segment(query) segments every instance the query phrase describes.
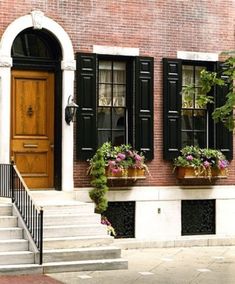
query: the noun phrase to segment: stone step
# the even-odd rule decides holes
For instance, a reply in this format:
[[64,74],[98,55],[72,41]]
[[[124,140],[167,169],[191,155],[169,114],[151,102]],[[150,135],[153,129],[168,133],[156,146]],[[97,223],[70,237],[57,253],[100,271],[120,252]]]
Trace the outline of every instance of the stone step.
[[16,228],[11,227],[13,228],[0,228],[0,240],[17,239],[22,239],[23,235],[23,230],[20,228],[14,227]]
[[65,248],[69,249],[76,248],[81,248],[97,246],[105,246],[113,243],[113,237],[109,236],[110,235],[107,235],[103,236],[90,236],[70,237],[63,237],[57,238],[59,237],[48,238],[44,238],[43,244],[44,250],[48,249],[61,249]]
[[121,256],[121,249],[116,247],[110,247],[98,247],[88,248],[70,249],[48,250],[44,250],[43,257],[43,263],[54,262],[61,262],[74,260],[78,261],[87,260],[110,259],[114,259],[122,257]]
[[106,235],[107,231],[106,226],[99,224],[97,225],[74,225],[54,226],[44,226],[43,230],[43,234],[45,238],[54,237],[68,237],[97,235],[97,236]]
[[87,214],[94,213],[94,204],[92,203],[86,203],[80,202],[82,203],[76,202],[75,204],[67,205],[60,204],[54,205],[44,205],[43,208],[44,212],[44,216],[51,215],[57,215],[55,216],[62,215]]
[[0,203],[0,216],[11,216],[12,214],[12,204],[4,203]]
[[12,252],[0,252],[0,265],[5,265],[22,264],[33,264],[34,262],[34,253],[33,253],[29,251],[17,251],[19,252],[14,251]]
[[43,221],[44,219],[44,224],[45,226],[54,225],[64,225],[68,224],[73,225],[78,224],[76,225],[87,224],[99,224],[101,220],[101,218],[99,214],[91,213],[93,214],[79,214],[61,215],[57,216],[53,215],[48,215],[44,216]]
[[109,259],[95,260],[77,261],[63,262],[47,263],[43,264],[43,271],[45,274],[50,273],[66,272],[81,271],[88,271],[109,270],[115,270],[126,269],[128,268],[128,264],[127,260],[119,258],[117,259]]
[[18,223],[17,224],[18,218],[15,216],[0,216],[0,228],[15,227],[17,227]]
[[23,239],[18,239],[14,240],[15,239],[11,240],[0,240],[0,252],[11,251],[21,251],[28,250],[29,246],[29,244],[27,240]]
[[18,264],[12,265],[12,264],[10,265],[0,265],[0,275],[17,275],[34,274],[43,274],[43,267],[39,265],[35,264]]

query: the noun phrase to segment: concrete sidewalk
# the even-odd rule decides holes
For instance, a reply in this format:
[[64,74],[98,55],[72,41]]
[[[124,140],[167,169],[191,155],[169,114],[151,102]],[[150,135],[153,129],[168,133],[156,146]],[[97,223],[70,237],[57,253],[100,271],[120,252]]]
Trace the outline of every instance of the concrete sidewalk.
[[0,284],[58,284],[62,283],[67,284],[130,284],[182,284],[235,284],[235,246],[213,246],[209,247],[195,247],[159,248],[127,249],[122,251],[122,255],[129,261],[129,270],[101,271],[91,271],[77,272],[61,273],[45,275],[29,275],[7,276],[0,276]]
[[127,284],[135,283],[136,284],[146,284],[150,283],[159,284],[184,284],[188,283],[193,284],[235,284],[235,246],[214,246],[212,247],[198,247],[176,248],[133,249],[123,250],[122,256],[129,260],[129,270],[109,271],[81,272],[50,274],[49,276],[62,282],[68,284]]
[[63,282],[61,282],[50,277],[46,275],[19,275],[13,276],[0,276],[0,284],[63,284]]

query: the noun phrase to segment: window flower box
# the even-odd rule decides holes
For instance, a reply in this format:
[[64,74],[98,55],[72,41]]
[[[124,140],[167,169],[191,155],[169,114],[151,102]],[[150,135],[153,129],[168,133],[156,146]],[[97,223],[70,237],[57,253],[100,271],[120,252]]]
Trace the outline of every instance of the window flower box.
[[204,178],[210,179],[213,178],[226,178],[228,174],[228,162],[223,154],[219,150],[211,149],[207,149],[209,148],[204,149],[194,146],[187,146],[181,150],[181,154],[174,160],[174,169],[177,173],[177,178],[181,179]]
[[177,178],[180,179],[194,179],[201,178],[199,179],[212,178],[227,178],[227,176],[228,174],[226,169],[220,169],[212,168],[211,170],[211,174],[208,174],[208,172],[199,172],[192,167],[177,167]]
[[122,170],[117,172],[113,172],[112,170],[107,167],[106,169],[106,173],[107,179],[113,179],[111,180],[118,179],[127,179],[134,180],[145,179],[146,177],[146,173],[145,169],[139,168],[133,168],[131,167],[127,169]]

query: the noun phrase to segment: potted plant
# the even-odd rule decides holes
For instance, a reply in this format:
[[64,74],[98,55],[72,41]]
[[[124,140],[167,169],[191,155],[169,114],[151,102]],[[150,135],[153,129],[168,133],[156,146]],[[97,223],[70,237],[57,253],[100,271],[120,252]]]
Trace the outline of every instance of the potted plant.
[[108,205],[105,196],[108,189],[107,183],[109,179],[130,179],[134,180],[141,179],[145,178],[145,173],[149,171],[145,163],[145,159],[144,155],[135,150],[128,144],[123,144],[119,146],[112,146],[111,142],[106,142],[99,148],[97,150],[93,157],[89,160],[89,164],[88,173],[92,177],[91,184],[93,188],[89,193],[90,198],[93,200],[96,205],[96,212],[101,213],[105,211]]
[[109,142],[108,144],[110,151],[108,155],[106,155],[106,173],[108,178],[116,178],[120,177],[129,178],[136,178],[145,177],[145,173],[149,171],[145,163],[145,158],[143,154],[133,149],[131,145],[127,144],[123,144],[119,146],[114,146],[113,148]]
[[206,148],[203,149],[196,146],[186,146],[181,150],[181,154],[174,160],[173,165],[174,163],[174,168],[177,172],[177,177],[181,179],[184,178],[206,178],[210,179],[213,177],[226,177],[228,173],[228,162],[222,152],[218,150]]

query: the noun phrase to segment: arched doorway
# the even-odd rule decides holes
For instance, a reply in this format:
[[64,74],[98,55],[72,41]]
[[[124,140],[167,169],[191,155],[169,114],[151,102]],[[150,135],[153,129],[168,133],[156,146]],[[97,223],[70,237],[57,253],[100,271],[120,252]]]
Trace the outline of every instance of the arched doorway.
[[56,110],[61,113],[61,128],[62,132],[61,145],[61,165],[55,165],[60,167],[61,171],[61,189],[64,191],[72,191],[74,186],[73,175],[73,148],[74,144],[73,135],[73,128],[71,125],[67,125],[64,118],[64,110],[67,104],[68,97],[74,93],[74,72],[76,68],[76,63],[74,59],[74,53],[72,43],[68,35],[62,27],[56,22],[48,17],[45,16],[43,12],[36,10],[27,15],[18,18],[9,25],[2,35],[0,42],[0,138],[0,163],[9,163],[10,161],[11,117],[11,74],[12,62],[11,51],[13,43],[18,34],[27,29],[32,28],[35,30],[41,30],[49,32],[58,42],[61,48],[62,56],[60,64],[62,86],[61,95],[61,106]]
[[61,184],[61,112],[55,111],[61,108],[61,78],[60,63],[62,55],[60,46],[56,39],[48,32],[44,30],[34,30],[31,27],[18,34],[13,43],[11,54],[13,61],[11,77],[11,158],[16,164],[28,187],[31,188],[60,188]]

